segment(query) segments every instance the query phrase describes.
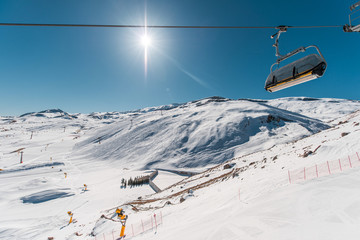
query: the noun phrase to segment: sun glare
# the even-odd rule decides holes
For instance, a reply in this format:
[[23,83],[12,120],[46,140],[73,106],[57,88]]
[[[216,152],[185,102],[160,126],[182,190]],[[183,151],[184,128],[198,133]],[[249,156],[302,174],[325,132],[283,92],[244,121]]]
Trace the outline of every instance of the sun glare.
[[144,50],[144,64],[145,78],[147,77],[147,73],[148,57],[148,47],[150,46],[151,42],[150,38],[149,37],[146,33],[145,31],[145,34],[142,36],[141,41],[142,46],[143,44]]
[[149,36],[145,35],[141,38],[141,43],[145,48],[150,46],[151,44],[151,40]]

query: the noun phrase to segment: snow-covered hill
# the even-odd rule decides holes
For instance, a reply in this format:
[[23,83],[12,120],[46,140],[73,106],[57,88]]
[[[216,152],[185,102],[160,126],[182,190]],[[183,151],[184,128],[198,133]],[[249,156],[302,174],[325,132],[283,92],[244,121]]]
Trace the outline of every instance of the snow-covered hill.
[[[0,117],[0,239],[79,239],[100,239],[104,236],[110,239],[112,229],[119,230],[119,223],[101,218],[101,214],[110,217],[117,206],[123,206],[129,215],[128,226],[135,225],[143,219],[161,211],[164,219],[156,235],[150,231],[131,239],[182,239],[185,233],[188,239],[338,239],[345,235],[347,239],[357,239],[360,212],[357,211],[360,193],[355,186],[360,180],[359,170],[355,168],[347,172],[297,184],[288,184],[287,171],[311,166],[352,154],[359,150],[360,144],[359,113],[360,101],[331,99],[288,98],[269,100],[253,100],[249,99],[233,100],[214,97],[196,101],[124,112],[81,114],[70,114],[58,109],[26,114],[18,117]],[[169,172],[161,171],[154,181],[163,191],[157,194],[147,185],[124,189],[120,188],[120,180],[148,174],[155,168],[203,172],[189,178],[176,171]],[[77,223],[67,225],[69,218],[67,213],[72,210]],[[194,197],[187,194],[190,188],[194,190]],[[89,191],[81,191],[86,182]],[[186,200],[180,204],[181,197]]]
[[[188,103],[165,111],[153,111],[128,115],[122,120],[90,133],[93,136],[76,145],[76,150],[90,158],[101,159],[110,159],[129,168],[142,168],[146,169],[155,168],[184,168],[205,167],[223,162],[237,155],[242,155],[269,148],[276,143],[282,143],[301,138],[328,128],[328,125],[316,119],[285,110],[273,107],[264,103],[245,100],[229,100],[213,98]],[[93,147],[97,141],[101,141],[100,145]]]
[[357,108],[359,101],[355,100],[349,100],[328,98],[324,98],[318,99],[319,98],[297,97],[289,97],[285,98],[270,100],[266,101],[266,104],[282,109],[297,113],[326,122],[333,120],[347,114]]
[[[354,154],[360,149],[360,110],[334,122],[335,126],[309,137],[296,141],[284,144],[280,144],[270,149],[234,159],[202,173],[187,179],[158,194],[144,198],[140,201],[133,201],[130,205],[140,209],[155,209],[159,206],[164,206],[161,210],[167,225],[160,229],[155,236],[153,232],[146,233],[137,239],[181,239],[181,237],[171,237],[186,235],[188,239],[300,239],[358,239],[359,234],[360,214],[359,208],[360,196],[360,191],[357,186],[360,181],[360,171],[358,154]],[[290,170],[326,165],[328,161],[336,161],[341,158],[349,159],[350,155],[353,165],[325,176],[295,184],[289,184],[288,171]],[[189,197],[188,189],[194,189],[194,197]],[[314,152],[304,158],[304,153],[310,150]],[[186,198],[185,202],[180,204],[180,197]],[[230,164],[233,168],[228,169],[224,166]],[[165,205],[166,201],[175,205]],[[139,214],[129,210],[135,216]],[[104,231],[109,230],[103,227]]]

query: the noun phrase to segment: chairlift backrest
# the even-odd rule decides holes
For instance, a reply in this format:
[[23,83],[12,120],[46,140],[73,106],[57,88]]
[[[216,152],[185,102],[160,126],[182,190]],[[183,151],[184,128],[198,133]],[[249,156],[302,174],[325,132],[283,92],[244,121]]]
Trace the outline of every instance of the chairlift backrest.
[[299,84],[321,77],[324,73],[326,69],[326,63],[320,55],[316,54],[311,54],[304,57],[286,65],[271,72],[268,77],[265,83],[265,89],[270,92],[274,92],[280,90]]
[[325,59],[322,54],[318,47],[315,45],[311,45],[307,47],[299,47],[298,49],[294,50],[291,52],[285,55],[278,57],[277,61],[272,65],[270,70],[272,71],[274,65],[279,65],[280,63],[281,62],[301,52],[305,52],[308,48],[315,48],[317,50],[319,58],[320,56],[324,62],[326,62]]
[[317,65],[324,60],[318,55],[316,54],[310,54],[286,65],[277,69],[271,73],[271,76],[275,76],[278,80],[283,79],[287,79],[292,77],[296,74],[300,74],[305,72]]

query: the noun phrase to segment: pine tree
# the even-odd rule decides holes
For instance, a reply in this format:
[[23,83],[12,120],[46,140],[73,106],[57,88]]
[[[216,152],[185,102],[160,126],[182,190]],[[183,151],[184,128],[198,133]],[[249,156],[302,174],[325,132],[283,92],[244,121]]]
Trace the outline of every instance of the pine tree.
[[128,181],[128,184],[131,188],[133,184],[133,181],[131,177],[130,178]]
[[122,178],[121,183],[121,188],[125,188],[125,186],[126,182],[124,178]]

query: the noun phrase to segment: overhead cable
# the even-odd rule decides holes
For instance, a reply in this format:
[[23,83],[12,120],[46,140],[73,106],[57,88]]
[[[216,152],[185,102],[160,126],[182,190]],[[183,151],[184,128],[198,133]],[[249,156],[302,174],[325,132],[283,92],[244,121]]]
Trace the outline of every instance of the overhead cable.
[[[58,24],[28,23],[0,23],[0,26],[15,26],[38,27],[83,27],[106,28],[153,28],[176,29],[276,29],[278,26],[202,26],[180,25],[123,25],[101,24]],[[344,27],[341,25],[321,25],[317,26],[287,26],[287,28],[337,28]]]

